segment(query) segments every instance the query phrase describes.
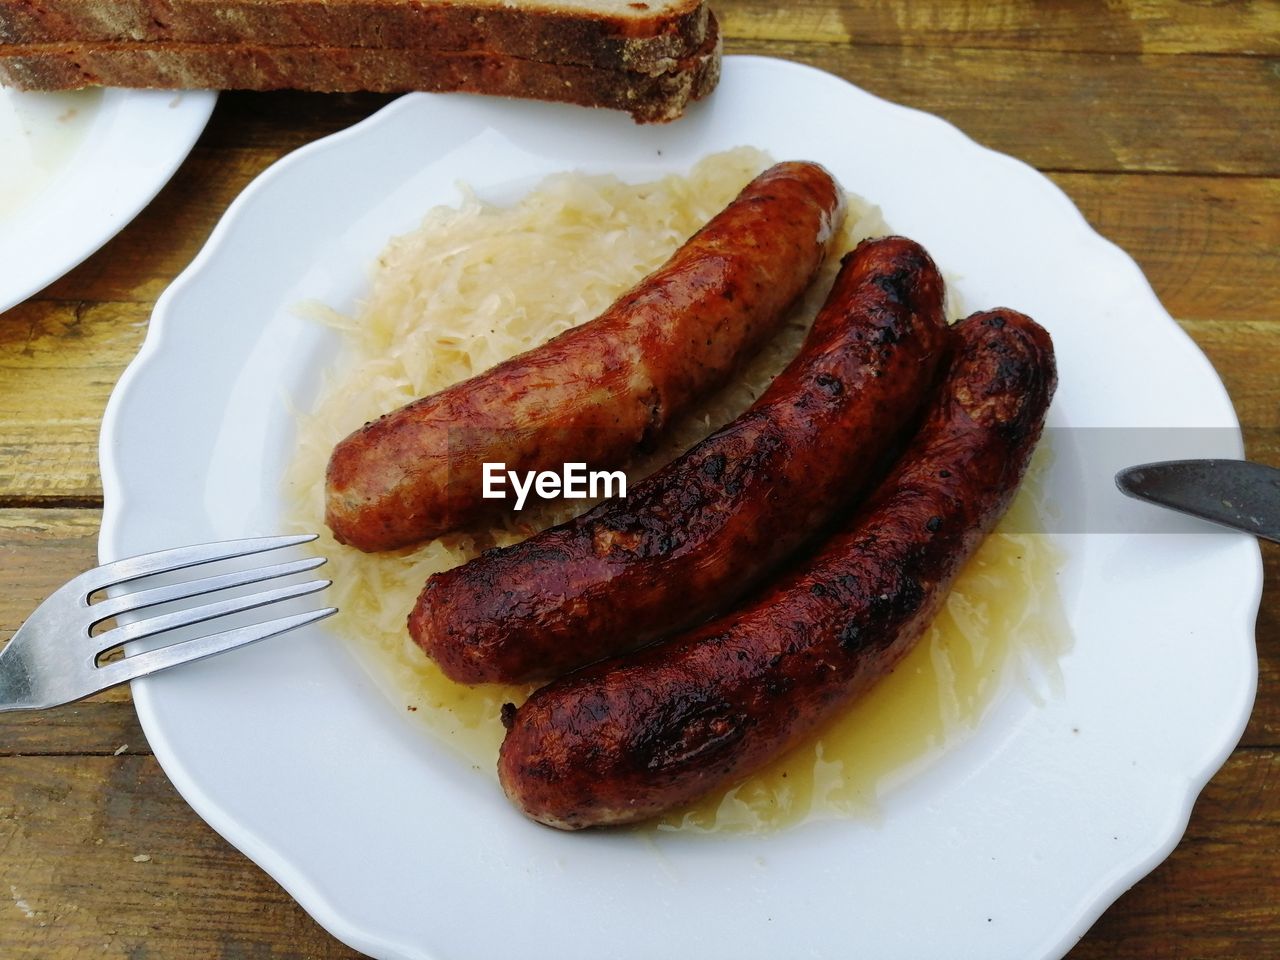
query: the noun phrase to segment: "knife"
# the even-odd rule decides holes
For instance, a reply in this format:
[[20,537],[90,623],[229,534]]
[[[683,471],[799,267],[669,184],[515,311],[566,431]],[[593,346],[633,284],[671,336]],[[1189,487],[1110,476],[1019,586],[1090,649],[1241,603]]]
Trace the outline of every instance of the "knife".
[[1280,469],[1245,460],[1209,459],[1193,459],[1149,463],[1126,468],[1116,473],[1116,483],[1123,494],[1280,543]]

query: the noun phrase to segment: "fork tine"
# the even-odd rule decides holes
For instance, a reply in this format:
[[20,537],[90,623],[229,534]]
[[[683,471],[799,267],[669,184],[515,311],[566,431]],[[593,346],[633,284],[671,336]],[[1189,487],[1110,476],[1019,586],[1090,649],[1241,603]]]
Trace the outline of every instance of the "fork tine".
[[96,676],[102,690],[178,664],[203,659],[239,647],[290,631],[328,617],[337,612],[337,608],[330,607],[301,614],[293,615],[180,642],[125,658],[100,668]]
[[216,542],[166,550],[123,559],[105,564],[86,574],[87,593],[152,575],[174,571],[205,563],[242,557],[305,543],[317,539],[316,533],[285,536],[254,538]]
[[94,617],[91,626],[126,612],[136,611],[167,602],[195,597],[225,589],[284,577],[316,568],[327,561],[322,556],[260,567],[138,591],[98,602],[90,608]]
[[178,628],[200,623],[223,616],[255,609],[270,604],[323,590],[332,583],[328,580],[311,580],[300,584],[290,585],[244,596],[231,598],[173,612],[118,626],[92,638],[98,653],[126,643]]

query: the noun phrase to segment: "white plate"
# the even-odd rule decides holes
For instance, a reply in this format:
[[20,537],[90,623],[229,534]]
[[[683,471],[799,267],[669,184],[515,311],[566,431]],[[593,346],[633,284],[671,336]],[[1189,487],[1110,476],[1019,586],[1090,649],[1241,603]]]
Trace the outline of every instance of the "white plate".
[[[513,811],[490,778],[472,771],[400,715],[355,665],[341,639],[317,628],[134,685],[135,704],[155,754],[180,792],[209,823],[264,868],[336,936],[374,957],[479,960],[517,955],[648,960],[671,952],[700,957],[1033,958],[1061,956],[1107,905],[1173,849],[1198,791],[1235,745],[1251,708],[1256,672],[1252,630],[1262,583],[1259,550],[1247,536],[1183,532],[1063,534],[1067,562],[1060,581],[1076,643],[1062,662],[1062,691],[1039,706],[1018,691],[1006,697],[969,741],[885,800],[882,819],[817,823],[772,836],[715,838],[632,832],[567,835],[536,826]],[[280,480],[295,432],[287,404],[307,408],[335,348],[329,334],[295,317],[293,306],[311,297],[348,310],[364,288],[367,266],[389,235],[414,227],[428,206],[457,200],[454,183],[465,178],[484,196],[509,200],[549,172],[577,168],[646,178],[739,143],[827,164],[847,187],[882,205],[888,223],[928,246],[971,307],[1008,303],[1039,317],[1057,341],[1062,386],[1050,420],[1055,427],[1213,427],[1239,453],[1237,420],[1212,367],[1165,313],[1132,260],[1092,231],[1065,196],[1032,168],[977,146],[941,120],[882,101],[822,72],[770,59],[729,58],[718,93],[671,127],[637,127],[622,116],[468,96],[408,95],[354,128],[298,151],[262,175],[232,206],[200,256],[159,302],[144,348],[111,399],[101,440],[106,503],[100,550],[103,560],[177,543],[273,532],[281,522]],[[1116,498],[1097,446],[1060,431],[1049,485],[1052,496],[1092,499],[1136,530],[1154,510]]]
[[25,299],[72,269],[120,231],[156,195],[187,155],[209,119],[217,94],[205,91],[89,90],[58,94],[24,93],[0,86],[0,246],[0,313]]

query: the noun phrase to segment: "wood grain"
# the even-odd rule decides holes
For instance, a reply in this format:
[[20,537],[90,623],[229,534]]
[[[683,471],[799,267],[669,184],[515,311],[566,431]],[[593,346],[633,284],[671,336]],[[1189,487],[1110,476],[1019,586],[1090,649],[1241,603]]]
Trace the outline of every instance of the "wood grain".
[[325,933],[274,882],[208,828],[176,794],[152,757],[0,757],[0,850],[4,851],[6,870],[0,889],[0,940],[6,960],[48,960],[53,957],[92,957],[107,960],[336,960],[360,956]]
[[1215,3],[1148,0],[1116,0],[1106,3],[1034,2],[1027,0],[999,0],[987,3],[886,3],[873,1],[797,0],[782,4],[750,0],[717,0],[715,8],[727,40],[778,40],[845,44],[1124,53],[1161,53],[1274,54],[1280,51],[1280,8],[1273,2]]
[[1113,175],[1053,173],[1049,176],[1068,194],[1095,229],[1134,256],[1167,309],[1179,320],[1248,323],[1277,321],[1276,307],[1280,304],[1280,276],[1275,267],[1280,244],[1280,179],[1157,175]]
[[[881,2],[877,0],[715,0],[728,52],[779,56],[821,67],[892,100],[938,114],[977,140],[1047,171],[1097,229],[1133,254],[1167,308],[1219,369],[1241,417],[1249,456],[1280,466],[1280,3],[1274,1],[1112,0],[1104,5],[1047,0]],[[359,956],[324,932],[269,878],[207,828],[175,793],[155,763],[124,689],[60,711],[0,715],[0,845],[7,866],[0,912],[0,958],[53,960],[78,958],[347,960]],[[391,99],[380,95],[224,94],[198,147],[150,207],[101,251],[27,303],[0,316],[0,645],[42,597],[95,560],[101,488],[97,467],[98,426],[110,389],[142,341],[154,300],[199,250],[227,206],[254,177],[289,150],[358,122]],[[1168,860],[1109,909],[1070,955],[1070,960],[1259,960],[1280,955],[1280,584],[1280,546],[1264,546],[1265,589],[1258,618],[1259,694],[1240,746],[1199,798],[1185,836]],[[846,132],[867,149],[882,149],[873,130]]]
[[52,591],[78,573],[96,564],[96,544],[101,512],[94,510],[56,510],[0,509],[0,644],[7,642],[27,614]]
[[[1168,172],[1273,176],[1280,172],[1280,131],[1272,105],[1280,93],[1280,75],[1267,57],[1202,55],[1121,57],[1111,54],[929,47],[861,46],[746,39],[727,41],[727,52],[774,56],[820,67],[883,97],[943,116],[980,142],[1044,169],[1095,172]],[[339,96],[286,92],[263,95],[226,93],[203,142],[209,146],[256,147],[288,150],[361,120],[389,98],[363,94]],[[871,143],[874,131],[849,131]]]
[[[5,872],[10,909],[0,913],[0,936],[7,960],[47,960],[50,956],[125,958],[345,958],[357,956],[321,931],[273,882],[207,828],[176,795],[151,757],[0,757],[0,845],[11,868]],[[1274,921],[1273,881],[1280,879],[1277,828],[1280,824],[1280,758],[1274,750],[1239,750],[1201,796],[1182,842],[1164,866],[1123,898],[1114,923],[1107,916],[1071,955],[1072,959],[1150,960],[1154,957],[1271,957],[1280,953],[1280,933]],[[530,931],[530,937],[554,936],[553,924],[544,931]],[[1193,937],[1196,953],[1178,952]],[[1256,952],[1236,953],[1243,942]]]
[[[905,47],[876,47],[745,40],[725,45],[730,51],[774,56],[822,68],[884,98],[942,116],[981,143],[1046,170],[1102,172],[1164,172],[1274,176],[1280,172],[1280,130],[1273,105],[1280,94],[1280,76],[1268,58],[1225,56],[1119,56],[1104,54]],[[860,137],[874,150],[874,131],[850,131],[850,137]]]
[[0,374],[4,382],[0,403],[0,506],[65,504],[75,506],[101,503],[101,489],[97,465],[98,435],[103,411],[113,386],[142,343],[150,310],[148,304],[33,300],[0,315]]
[[[1257,620],[1256,633],[1259,663],[1258,691],[1253,711],[1241,741],[1242,746],[1264,747],[1280,751],[1280,544],[1263,543],[1262,548],[1264,567],[1264,590]],[[1274,869],[1280,872],[1280,857],[1276,857]],[[1269,462],[1280,465],[1280,457]],[[1275,920],[1280,927],[1280,915]],[[1280,842],[1280,832],[1275,842]]]
[[[0,648],[6,643],[21,624],[42,600],[75,575],[96,564],[100,511],[81,509],[0,509]],[[57,711],[0,713],[0,756],[41,755],[79,755],[150,754],[150,748],[140,728],[127,688],[118,688]]]

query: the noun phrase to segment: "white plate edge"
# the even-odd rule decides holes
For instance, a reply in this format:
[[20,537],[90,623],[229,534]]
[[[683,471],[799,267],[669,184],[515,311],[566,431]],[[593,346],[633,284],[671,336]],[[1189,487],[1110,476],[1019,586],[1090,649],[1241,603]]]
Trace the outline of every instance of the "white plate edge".
[[[158,103],[161,96],[181,97],[181,104],[165,108],[179,110],[182,121],[173,132],[175,136],[165,144],[171,150],[155,179],[125,195],[121,200],[95,215],[96,228],[91,230],[59,268],[46,268],[30,280],[15,287],[16,292],[0,303],[0,314],[24,302],[73,270],[111,241],[141,213],[170,181],[189,155],[207,125],[217,101],[217,92],[204,90],[155,91],[108,88],[102,93],[104,97],[119,93],[131,98],[120,107],[126,110],[137,109],[138,105],[153,100]],[[135,122],[146,118],[126,116],[126,121]],[[63,181],[70,170],[59,173],[59,181]],[[77,149],[77,153],[87,145],[82,143]],[[92,129],[86,136],[93,136]]]
[[[140,721],[162,768],[187,802],[206,822],[284,887],[324,928],[351,947],[376,956],[382,950],[429,960],[433,956],[416,947],[373,936],[348,918],[267,842],[231,818],[188,777],[178,755],[159,729],[145,685],[134,685],[134,700]],[[284,156],[258,175],[228,208],[200,252],[158,300],[142,347],[121,377],[104,412],[100,455],[105,500],[98,555],[102,561],[117,558],[115,538],[123,502],[120,475],[111,451],[117,401],[158,349],[163,338],[169,302],[199,271],[228,234],[239,211],[294,164],[316,152],[336,146],[365,127],[386,121],[412,100],[449,95],[418,93],[398,98],[355,125],[304,146]],[[765,64],[814,75],[825,83],[836,82],[891,109],[914,115],[914,121],[944,127],[950,137],[981,151],[1023,177],[1033,176],[1042,187],[1047,185],[1064,211],[1069,209],[1087,242],[1106,247],[1108,256],[1141,282],[1145,297],[1177,331],[1234,411],[1224,385],[1203,351],[1164,308],[1133,257],[1095,230],[1063,189],[1027,163],[979,143],[942,117],[881,98],[833,74],[799,63],[758,56],[736,56],[725,59]],[[1230,737],[1202,768],[1187,775],[1176,828],[1149,852],[1116,869],[1115,878],[1096,893],[1061,937],[1046,940],[1046,957],[1063,956],[1114,901],[1167,857],[1180,841],[1199,793],[1230,756],[1250,717],[1257,683],[1256,651],[1250,675],[1241,688],[1240,709]],[[1241,599],[1246,632],[1252,636],[1263,590],[1261,550],[1253,544],[1250,592]]]

